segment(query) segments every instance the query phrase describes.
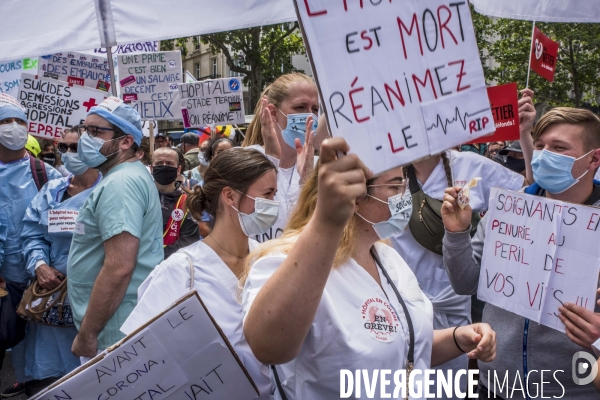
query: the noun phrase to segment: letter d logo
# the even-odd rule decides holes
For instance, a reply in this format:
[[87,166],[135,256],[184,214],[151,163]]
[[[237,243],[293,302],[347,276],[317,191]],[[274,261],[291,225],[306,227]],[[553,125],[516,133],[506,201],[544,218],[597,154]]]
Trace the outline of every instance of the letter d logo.
[[[572,377],[575,384],[583,386],[588,384],[592,382],[595,378],[598,373],[598,366],[596,360],[591,355],[586,352],[581,351],[574,354],[572,361]],[[589,370],[589,375],[583,378],[579,378],[578,375],[583,375],[587,373]],[[585,359],[585,361],[578,361],[582,359]]]

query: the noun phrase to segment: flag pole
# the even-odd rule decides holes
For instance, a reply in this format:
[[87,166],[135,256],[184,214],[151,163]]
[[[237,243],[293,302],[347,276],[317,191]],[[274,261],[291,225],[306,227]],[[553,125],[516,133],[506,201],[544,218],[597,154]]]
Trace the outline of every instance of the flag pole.
[[111,90],[114,97],[117,97],[116,79],[115,78],[114,63],[111,46],[106,46],[108,66],[110,76],[111,84]]
[[529,88],[530,73],[531,67],[531,59],[533,51],[534,43],[535,25],[536,21],[533,21],[532,31],[530,45],[530,52],[528,66],[527,77],[526,84],[526,88]]

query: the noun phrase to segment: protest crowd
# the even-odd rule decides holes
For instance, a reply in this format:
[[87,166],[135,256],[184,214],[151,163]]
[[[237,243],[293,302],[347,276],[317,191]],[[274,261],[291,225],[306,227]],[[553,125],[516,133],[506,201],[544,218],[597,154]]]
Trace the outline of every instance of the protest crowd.
[[[315,78],[296,72],[283,74],[265,86],[243,135],[230,126],[208,126],[206,135],[192,128],[175,140],[166,132],[143,133],[144,115],[128,100],[107,94],[76,123],[60,126],[60,134],[50,139],[31,134],[32,110],[25,101],[4,94],[0,95],[0,367],[9,353],[16,382],[0,382],[0,397],[31,396],[59,385],[112,351],[114,345],[141,331],[193,289],[257,393],[253,398],[290,400],[361,398],[362,371],[384,370],[397,371],[435,370],[450,374],[461,395],[439,389],[435,398],[526,399],[539,397],[584,400],[600,399],[600,276],[578,276],[596,291],[589,302],[563,301],[548,314],[549,287],[520,292],[517,275],[490,276],[490,254],[529,266],[529,248],[505,245],[497,239],[501,229],[514,229],[504,234],[528,243],[530,225],[517,227],[498,220],[497,212],[514,208],[519,215],[528,209],[516,200],[539,201],[541,220],[549,204],[562,204],[561,219],[568,226],[568,210],[600,206],[600,116],[584,108],[556,107],[542,114],[536,111],[533,91],[525,85],[514,91],[518,136],[508,140],[492,135],[466,141],[376,172],[344,135],[331,134],[345,113],[324,107]],[[518,310],[520,305],[503,306],[482,295],[486,289],[509,299],[516,292],[545,311],[561,329]],[[596,378],[581,384],[576,381],[575,354],[583,354]],[[562,268],[579,268],[575,263],[560,265],[561,258],[548,256],[553,285],[559,285]],[[200,385],[177,398],[200,398]],[[598,214],[581,226],[597,228]],[[467,379],[469,370],[478,370],[475,385]],[[378,391],[368,398],[388,398]],[[190,356],[200,350],[188,347]],[[537,213],[529,209],[531,222]]]

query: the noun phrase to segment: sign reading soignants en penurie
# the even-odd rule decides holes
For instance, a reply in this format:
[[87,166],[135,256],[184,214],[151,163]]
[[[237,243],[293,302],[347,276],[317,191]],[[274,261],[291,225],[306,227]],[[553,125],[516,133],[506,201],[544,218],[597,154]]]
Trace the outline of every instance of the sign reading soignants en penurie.
[[108,400],[144,400],[183,399],[252,400],[258,397],[258,391],[233,349],[202,303],[196,291],[184,296],[162,313],[109,349],[105,351],[80,368],[67,375],[33,398],[32,400],[81,399]]
[[490,195],[489,209],[486,215],[487,221],[478,290],[479,299],[539,323],[564,332],[565,327],[558,317],[558,308],[566,302],[574,303],[589,310],[594,311],[600,271],[600,248],[597,244],[600,237],[600,212],[598,208],[552,200],[542,197],[493,188]]
[[485,82],[470,13],[468,2],[451,0],[360,1],[294,0],[307,43],[332,135],[344,137],[351,148],[376,174],[492,133],[495,129],[485,86]]
[[109,95],[105,92],[81,86],[74,86],[65,82],[52,79],[37,77],[33,75],[23,73],[21,79],[21,83],[18,95],[18,100],[25,109],[29,122],[28,131],[31,135],[48,139],[61,139],[61,130],[82,124],[91,108],[101,103]]

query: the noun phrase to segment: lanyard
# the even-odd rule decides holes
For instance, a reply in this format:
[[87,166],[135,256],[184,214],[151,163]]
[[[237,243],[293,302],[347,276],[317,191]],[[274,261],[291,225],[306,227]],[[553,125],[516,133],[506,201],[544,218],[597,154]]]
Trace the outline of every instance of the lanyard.
[[530,319],[525,319],[524,329],[523,334],[523,363],[524,379],[526,388],[525,395],[527,400],[529,400],[528,389],[528,360],[527,355],[528,339],[529,325]]
[[408,400],[409,394],[409,387],[410,375],[414,367],[414,352],[415,336],[414,329],[411,317],[405,302],[401,296],[396,286],[393,282],[385,268],[383,266],[374,248],[371,248],[370,252],[376,263],[381,270],[388,283],[392,288],[397,297],[398,300],[402,307],[406,318],[410,336],[409,349],[407,357],[406,400]]
[[[167,224],[167,227],[163,234],[163,247],[167,246],[172,245],[179,239],[181,226],[186,217],[188,212],[187,207],[185,207],[185,203],[187,196],[185,193],[180,196],[170,217]],[[175,211],[180,210],[185,215],[180,219],[175,219],[173,216]],[[182,202],[184,205],[184,210],[179,207]]]

